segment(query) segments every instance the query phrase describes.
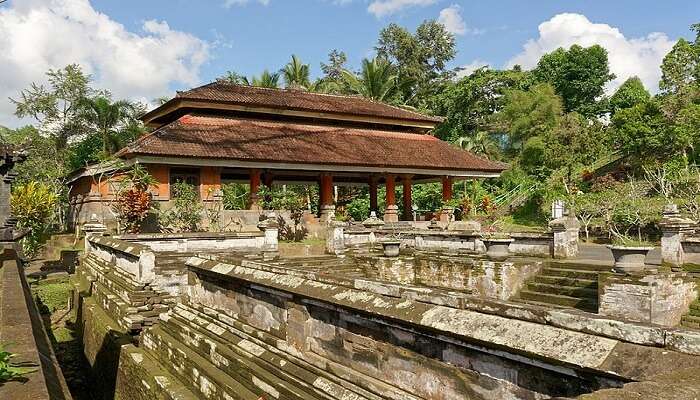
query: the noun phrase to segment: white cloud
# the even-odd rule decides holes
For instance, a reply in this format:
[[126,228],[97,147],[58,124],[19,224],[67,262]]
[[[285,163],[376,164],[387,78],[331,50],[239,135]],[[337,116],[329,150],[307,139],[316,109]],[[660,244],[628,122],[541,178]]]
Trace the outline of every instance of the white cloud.
[[31,82],[46,83],[45,72],[49,69],[59,69],[71,63],[79,63],[85,72],[93,76],[95,87],[109,89],[115,97],[135,99],[151,99],[169,93],[171,83],[180,83],[189,86],[198,84],[200,67],[210,58],[210,44],[190,34],[172,29],[166,22],[153,20],[143,22],[142,31],[137,33],[130,32],[122,25],[95,10],[87,0],[25,0],[0,9],[0,52],[3,56],[0,65],[0,124],[18,124],[13,114],[14,106],[6,99],[10,97],[17,98],[21,90],[29,86]]
[[437,2],[437,0],[373,0],[368,7],[368,11],[378,18],[397,13],[407,8],[417,6],[426,6],[431,5]]
[[[224,0],[223,7],[226,8],[230,8],[234,6],[244,5],[248,4],[250,0]],[[258,3],[263,5],[265,6],[269,5],[270,0],[257,0]]]
[[489,63],[480,59],[476,59],[470,63],[459,67],[458,66],[458,70],[456,74],[456,78],[459,79],[471,75],[475,71],[483,67],[489,67]]
[[452,33],[456,35],[464,35],[467,31],[467,27],[465,22],[461,14],[461,6],[454,4],[449,7],[442,10],[439,15],[438,22],[444,25],[447,31]]
[[535,67],[541,56],[560,47],[568,48],[572,45],[576,44],[586,47],[597,44],[605,48],[608,52],[611,72],[616,75],[616,79],[607,85],[606,90],[610,94],[629,77],[638,76],[649,90],[653,92],[658,91],[658,85],[661,75],[660,66],[664,56],[670,51],[675,42],[663,33],[651,33],[644,37],[634,38],[626,38],[619,29],[606,24],[593,23],[581,14],[563,13],[555,16],[539,25],[539,37],[528,41],[524,46],[523,52],[517,55],[507,63],[508,67],[518,64],[527,69]]

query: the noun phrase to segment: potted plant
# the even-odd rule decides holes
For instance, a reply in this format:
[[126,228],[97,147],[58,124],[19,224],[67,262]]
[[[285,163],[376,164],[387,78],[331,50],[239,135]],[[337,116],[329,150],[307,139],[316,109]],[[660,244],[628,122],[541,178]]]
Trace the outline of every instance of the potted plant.
[[649,252],[653,249],[653,245],[647,241],[634,240],[627,236],[623,235],[619,235],[612,244],[607,246],[611,251],[615,261],[614,270],[621,273],[640,272],[644,270],[645,266],[645,260]]

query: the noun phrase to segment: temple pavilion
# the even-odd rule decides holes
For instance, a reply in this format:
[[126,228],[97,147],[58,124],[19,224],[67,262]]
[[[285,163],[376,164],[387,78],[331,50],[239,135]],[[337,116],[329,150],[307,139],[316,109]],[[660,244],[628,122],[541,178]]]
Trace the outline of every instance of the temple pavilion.
[[[210,200],[225,181],[249,182],[251,195],[250,208],[258,207],[256,194],[261,185],[307,184],[319,185],[321,213],[333,211],[333,186],[368,185],[371,210],[383,211],[385,220],[390,222],[412,218],[411,190],[413,183],[442,182],[444,200],[451,199],[453,180],[496,177],[506,168],[504,164],[482,158],[440,140],[430,133],[443,119],[359,97],[322,94],[296,90],[274,89],[215,82],[183,92],[142,117],[143,122],[154,130],[118,152],[116,156],[129,163],[139,162],[159,181],[151,191],[156,201],[169,202],[171,182],[185,181],[198,186],[203,201]],[[94,178],[105,166],[93,166],[76,171],[71,178],[71,199],[77,224],[86,220],[98,204],[109,200],[112,193],[108,183]],[[403,215],[397,215],[396,185],[403,185]],[[385,210],[378,210],[378,189],[386,186]]]

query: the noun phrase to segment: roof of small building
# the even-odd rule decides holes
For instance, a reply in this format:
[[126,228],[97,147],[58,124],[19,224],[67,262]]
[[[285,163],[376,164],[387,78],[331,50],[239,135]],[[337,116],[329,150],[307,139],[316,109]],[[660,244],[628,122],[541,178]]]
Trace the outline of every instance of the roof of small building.
[[187,115],[141,138],[116,154],[120,157],[129,158],[140,156],[179,157],[277,163],[424,169],[434,170],[500,172],[506,168],[505,164],[478,157],[471,153],[457,148],[431,135],[399,132],[387,130],[293,122],[200,115]]
[[176,97],[172,99],[160,107],[146,114],[142,119],[147,122],[159,117],[166,110],[171,106],[183,101],[205,102],[217,104],[225,104],[268,109],[284,112],[295,111],[321,114],[325,117],[344,115],[383,119],[389,119],[433,125],[442,121],[442,117],[430,116],[414,111],[356,96],[339,95],[318,93],[300,90],[266,88],[243,85],[217,81],[197,88],[177,93]]

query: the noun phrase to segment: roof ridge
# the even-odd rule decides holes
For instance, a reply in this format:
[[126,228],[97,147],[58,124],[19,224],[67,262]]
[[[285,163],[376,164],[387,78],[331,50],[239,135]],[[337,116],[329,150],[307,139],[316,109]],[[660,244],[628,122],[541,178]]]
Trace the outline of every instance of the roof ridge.
[[380,101],[355,94],[340,94],[315,92],[307,90],[303,90],[292,88],[272,88],[241,84],[224,81],[214,81],[182,93],[186,93],[198,89],[219,85],[239,87],[249,89],[273,92],[284,92],[308,94],[312,96],[321,96],[345,99],[357,99],[380,105],[387,106],[394,109],[410,113],[424,118],[427,117],[439,118],[437,116],[426,114],[413,110],[405,108],[381,101]]

